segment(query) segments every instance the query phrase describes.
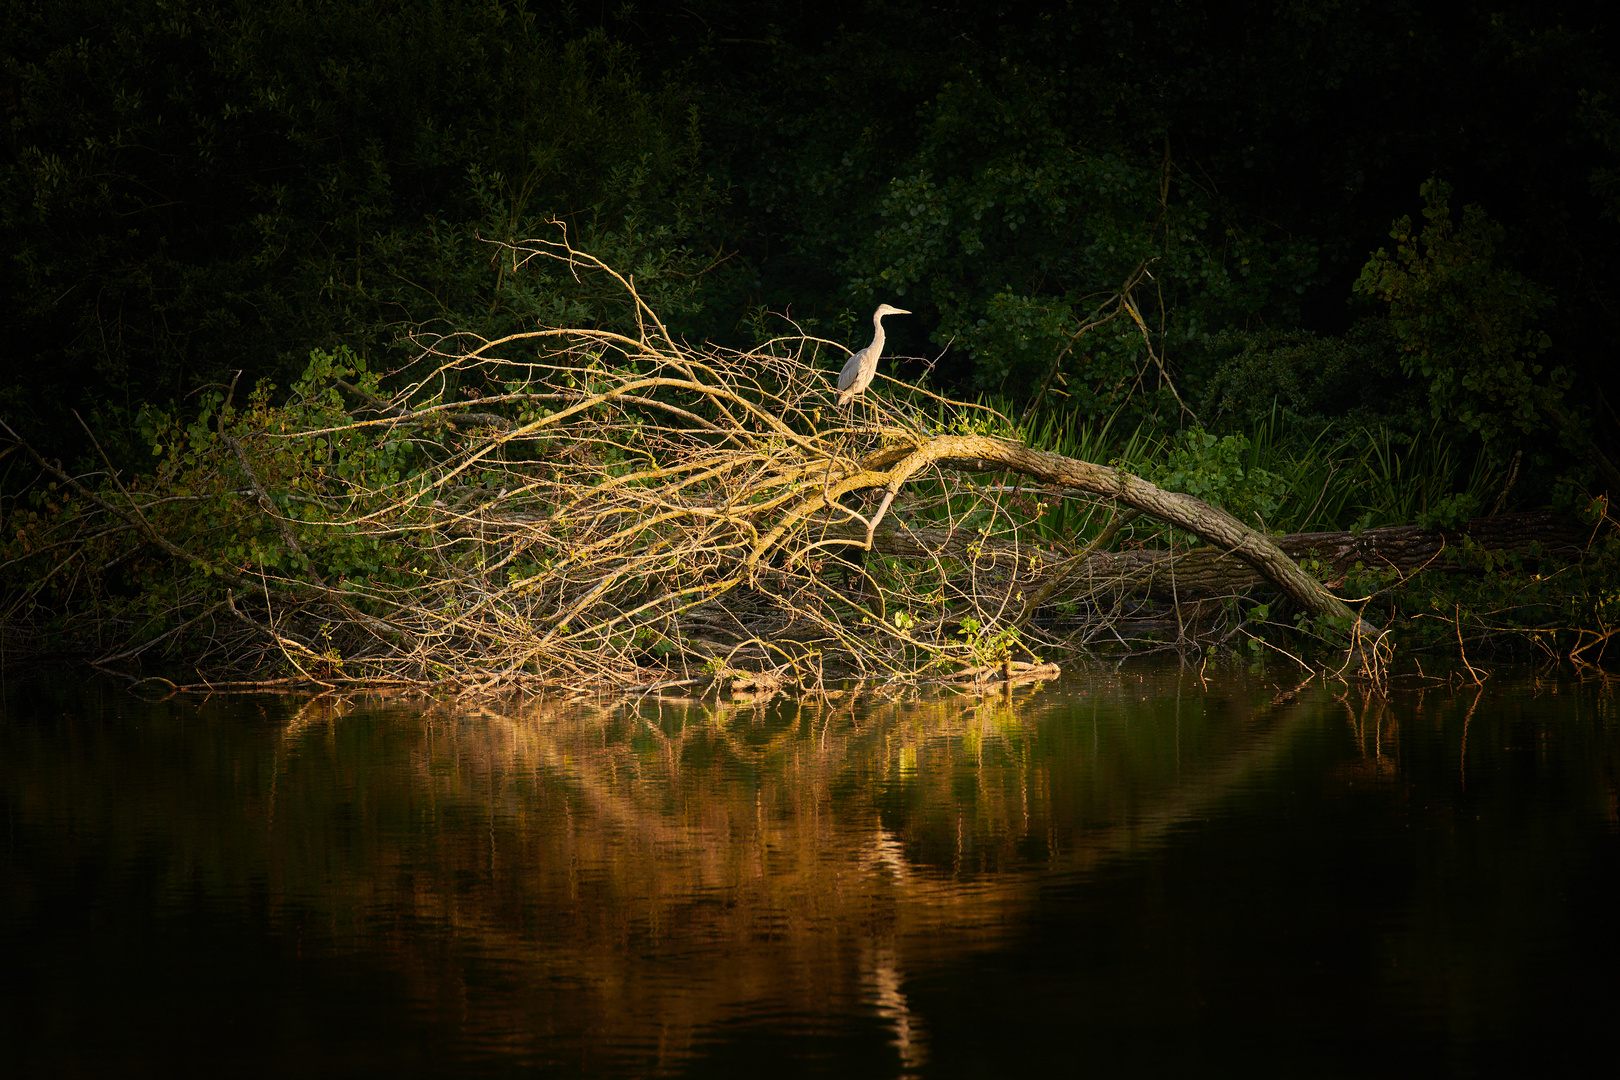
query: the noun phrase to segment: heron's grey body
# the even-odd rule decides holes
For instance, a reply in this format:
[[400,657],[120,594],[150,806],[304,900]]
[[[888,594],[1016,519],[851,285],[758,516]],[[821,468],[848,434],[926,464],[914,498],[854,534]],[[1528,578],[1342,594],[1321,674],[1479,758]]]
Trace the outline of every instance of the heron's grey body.
[[894,314],[911,314],[906,310],[897,308],[887,304],[880,304],[873,315],[874,338],[868,346],[851,356],[840,373],[837,384],[838,393],[837,404],[841,406],[848,405],[854,398],[863,393],[873,380],[885,340],[884,328],[881,321],[884,316]]

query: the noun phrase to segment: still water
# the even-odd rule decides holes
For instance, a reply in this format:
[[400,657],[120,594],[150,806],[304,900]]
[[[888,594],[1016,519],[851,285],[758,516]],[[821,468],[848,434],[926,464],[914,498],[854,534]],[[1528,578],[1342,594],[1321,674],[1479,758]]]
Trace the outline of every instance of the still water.
[[9,1075],[284,1075],[837,1076],[1102,1074],[1497,1075],[1552,1072],[1612,1046],[1620,966],[1620,685],[1565,676],[1499,673],[1481,688],[1410,684],[1382,698],[1318,681],[1286,698],[1274,677],[1167,669],[1105,670],[1003,697],[837,703],[646,700],[635,705],[537,701],[459,713],[429,702],[257,699],[142,701],[111,685],[61,678],[6,683],[0,723],[0,1072]]

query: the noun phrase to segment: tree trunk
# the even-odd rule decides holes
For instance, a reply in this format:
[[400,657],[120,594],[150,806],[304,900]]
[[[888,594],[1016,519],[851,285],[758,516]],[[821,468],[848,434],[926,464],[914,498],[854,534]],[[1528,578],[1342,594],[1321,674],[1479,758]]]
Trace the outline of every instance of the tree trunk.
[[1108,497],[1142,513],[1199,536],[1214,549],[1215,555],[1247,566],[1313,615],[1343,620],[1351,632],[1352,650],[1365,659],[1364,640],[1374,637],[1377,631],[1295,562],[1293,558],[1262,532],[1249,528],[1224,511],[1190,495],[1166,491],[1128,472],[981,436],[941,436],[914,447],[896,447],[877,453],[862,463],[863,473],[887,490],[881,506],[869,524],[865,539],[868,547],[876,542],[876,531],[899,489],[914,475],[930,465],[976,471],[1001,470],[1016,472],[1050,485],[1072,488]]
[[[1016,574],[1037,558],[1044,569],[1034,573],[1024,570],[1036,588],[1057,585],[1049,594],[1054,599],[1064,598],[1063,586],[1088,580],[1105,581],[1131,594],[1170,600],[1243,593],[1269,580],[1233,553],[1206,546],[1173,553],[1161,547],[1096,553],[1079,566],[1063,566],[1049,550],[1041,551],[1034,545],[986,539],[976,532],[941,528],[911,529],[899,524],[884,524],[875,532],[874,547],[886,555],[909,559],[942,556],[968,559],[970,545],[981,565],[1004,568]],[[1404,525],[1353,532],[1294,533],[1274,538],[1276,549],[1292,559],[1316,558],[1338,580],[1358,563],[1369,568],[1386,567],[1407,573],[1430,567],[1449,567],[1439,556],[1467,541],[1491,553],[1547,558],[1565,564],[1582,557],[1592,536],[1592,529],[1549,511],[1477,519],[1453,530]]]

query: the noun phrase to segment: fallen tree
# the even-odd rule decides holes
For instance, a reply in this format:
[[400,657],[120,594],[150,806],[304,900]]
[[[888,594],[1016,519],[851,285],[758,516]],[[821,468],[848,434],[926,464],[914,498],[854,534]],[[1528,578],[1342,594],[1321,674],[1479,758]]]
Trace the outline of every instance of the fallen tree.
[[[1476,550],[1495,554],[1544,559],[1563,565],[1581,558],[1590,546],[1596,532],[1564,515],[1548,512],[1533,512],[1471,520],[1453,528],[1404,525],[1358,531],[1295,533],[1274,538],[1278,549],[1296,561],[1309,559],[1319,565],[1330,582],[1341,581],[1355,568],[1386,569],[1401,574],[1453,567],[1454,563],[1442,561],[1448,551]],[[1136,589],[1157,597],[1226,595],[1260,586],[1264,580],[1247,565],[1216,549],[1194,549],[1177,552],[1137,549],[1099,557],[1097,572],[1122,575]]]
[[[1063,643],[1032,628],[1029,615],[1074,574],[1105,575],[1123,595],[1140,572],[1103,549],[1125,515],[1142,515],[1192,534],[1346,634],[1353,660],[1370,664],[1372,629],[1274,540],[1196,498],[1163,490],[1126,471],[1023,447],[996,413],[915,390],[865,398],[851,412],[832,409],[821,340],[794,334],[743,354],[689,347],[671,336],[623,277],[564,245],[537,242],[509,251],[514,273],[542,256],[622,285],[643,326],[637,337],[593,329],[541,329],[489,342],[457,335],[425,341],[417,364],[387,382],[352,356],[319,354],[282,406],[260,387],[238,405],[235,387],[211,400],[199,422],[154,425],[155,471],[126,478],[108,462],[80,476],[16,443],[41,472],[30,506],[14,498],[8,516],[4,621],[8,653],[72,647],[133,678],[162,656],[216,685],[404,683],[489,691],[515,685],[650,686],[713,680],[808,687],[843,676],[909,681],[1012,668],[1015,656]],[[1087,544],[1027,543],[1036,526],[1005,497],[968,479],[990,468],[1089,499],[1100,524]],[[921,544],[896,561],[861,557],[909,529],[973,538],[958,550]],[[1088,619],[1100,625],[1125,613],[1094,604]],[[1009,543],[1028,546],[1009,566],[996,562]]]
[[[1012,574],[1035,557],[1040,572],[1025,574],[1043,601],[1066,597],[1096,581],[1134,595],[1169,601],[1236,595],[1266,585],[1270,579],[1237,552],[1216,547],[1135,547],[1117,551],[1093,550],[1080,559],[1051,564],[1042,558],[1040,545],[1009,540],[986,543],[972,532],[888,523],[874,531],[874,548],[881,553],[903,559],[965,556],[975,544],[985,565],[1005,567]],[[1353,531],[1293,533],[1270,538],[1278,551],[1295,562],[1310,560],[1333,588],[1356,568],[1411,574],[1431,569],[1455,569],[1459,564],[1443,559],[1448,552],[1472,551],[1535,559],[1562,566],[1585,557],[1597,532],[1561,513],[1539,511],[1476,519],[1451,528],[1404,525]],[[853,541],[863,534],[846,526],[842,533]]]
[[[861,463],[860,486],[882,487],[883,500],[858,541],[863,548],[872,548],[883,518],[899,491],[914,475],[931,466],[981,472],[999,470],[1018,474],[1044,484],[1100,497],[1196,535],[1211,547],[1200,554],[1213,565],[1239,565],[1252,575],[1251,585],[1265,579],[1312,616],[1342,622],[1350,636],[1352,653],[1364,648],[1362,639],[1376,637],[1377,632],[1263,532],[1248,527],[1224,511],[1190,495],[1167,491],[1125,471],[982,436],[940,436],[908,442],[903,432],[891,433],[899,443]],[[1155,559],[1150,555],[1144,567],[1130,567],[1131,559],[1097,551],[1094,546],[1072,554],[1041,574],[1040,591],[1019,606],[1024,618],[1066,581],[1081,573],[1094,580],[1100,574],[1116,586],[1134,587],[1144,576],[1151,585]],[[902,530],[890,530],[890,550],[916,557],[949,552],[949,541],[932,551],[926,543],[895,544]],[[1013,557],[1009,568],[1016,580],[1018,544],[998,545],[1004,551],[1010,546]],[[858,542],[847,528],[837,533],[848,543]]]

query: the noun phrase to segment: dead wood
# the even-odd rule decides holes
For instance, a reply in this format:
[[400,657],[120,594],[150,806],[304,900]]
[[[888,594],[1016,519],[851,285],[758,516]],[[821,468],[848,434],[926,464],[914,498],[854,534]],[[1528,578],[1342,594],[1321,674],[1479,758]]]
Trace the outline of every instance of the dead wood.
[[[1011,433],[1012,423],[987,409],[902,387],[836,411],[827,378],[844,357],[797,333],[744,353],[677,342],[622,276],[567,245],[539,241],[513,249],[514,260],[553,258],[622,286],[641,328],[635,336],[590,328],[537,329],[491,342],[468,336],[425,340],[411,380],[387,390],[377,375],[313,365],[286,407],[222,405],[210,430],[173,432],[158,472],[122,482],[109,466],[99,479],[35,460],[62,493],[46,516],[19,524],[4,565],[20,568],[0,607],[19,644],[40,627],[124,668],[178,654],[208,682],[245,684],[292,677],[326,687],[368,680],[491,692],[525,684],[577,689],[711,683],[764,692],[846,676],[909,683],[981,672],[1049,672],[1035,649],[1080,647],[1141,614],[1119,598],[1158,569],[1103,550],[1123,520],[1140,514],[1203,538],[1214,557],[1268,581],[1307,611],[1339,621],[1360,644],[1376,633],[1276,541],[1194,497],[1163,490],[1129,473],[972,432]],[[1032,524],[1005,495],[968,483],[964,472],[1007,471],[1077,494],[1110,522],[1084,551],[1024,546]],[[1084,579],[1091,600],[1079,638],[1045,635],[1031,617],[1058,585]],[[476,414],[451,396],[450,386],[481,386]],[[853,555],[873,550],[904,556],[894,565],[860,565]]]
[[[927,527],[913,528],[897,521],[885,523],[873,537],[878,552],[903,559],[974,558],[984,567],[1002,570],[1025,586],[1045,591],[1051,603],[1089,592],[1098,581],[1128,594],[1168,601],[1241,594],[1268,583],[1267,577],[1237,553],[1210,546],[1173,551],[1155,547],[1096,552],[1074,564],[1052,545],[1012,539],[986,539],[975,532]],[[1531,512],[1476,519],[1455,528],[1427,528],[1408,524],[1360,531],[1295,533],[1273,537],[1274,546],[1292,561],[1314,560],[1333,586],[1355,567],[1392,570],[1404,574],[1427,569],[1452,570],[1461,565],[1445,555],[1468,547],[1497,555],[1542,558],[1564,565],[1581,558],[1592,538],[1592,529],[1555,512]],[[858,531],[846,526],[842,532],[854,540]]]
[[[1473,520],[1455,529],[1397,526],[1353,532],[1325,532],[1290,534],[1275,538],[1276,547],[1294,560],[1315,560],[1332,586],[1342,582],[1345,574],[1358,566],[1407,574],[1426,569],[1449,570],[1460,564],[1446,557],[1447,551],[1460,554],[1465,546],[1499,555],[1543,557],[1566,563],[1579,559],[1590,541],[1592,530],[1554,513],[1528,513]],[[1184,596],[1216,596],[1248,591],[1264,582],[1253,568],[1219,550],[1201,548],[1173,554],[1160,550],[1136,550],[1098,555],[1094,571],[1129,583],[1129,588],[1163,599],[1175,593]]]
[[[1354,651],[1361,650],[1361,640],[1376,638],[1377,632],[1320,582],[1306,572],[1266,534],[1243,524],[1226,512],[1189,495],[1164,490],[1128,472],[982,436],[940,436],[908,446],[890,448],[863,463],[868,476],[886,478],[884,502],[874,520],[868,523],[866,544],[875,541],[877,523],[902,485],[929,465],[969,461],[980,471],[984,466],[1016,472],[1043,483],[1106,497],[1134,510],[1197,535],[1220,557],[1230,558],[1271,583],[1311,615],[1340,620],[1350,631]],[[1096,567],[1081,565],[1072,569],[1095,574]]]

